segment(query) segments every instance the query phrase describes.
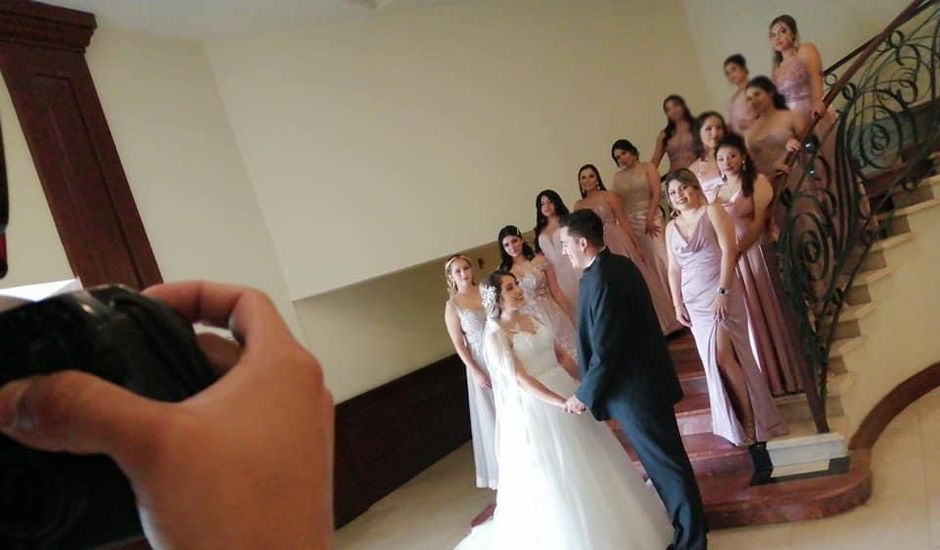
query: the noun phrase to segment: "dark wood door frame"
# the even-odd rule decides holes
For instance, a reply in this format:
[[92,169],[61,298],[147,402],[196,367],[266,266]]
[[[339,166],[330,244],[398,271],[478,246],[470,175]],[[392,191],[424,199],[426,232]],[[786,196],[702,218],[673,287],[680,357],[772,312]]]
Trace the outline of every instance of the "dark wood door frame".
[[[97,24],[92,14],[24,0],[0,0],[0,67],[71,268],[86,286],[107,283],[121,283],[139,289],[162,281],[161,276],[125,174],[84,55]],[[8,229],[9,240],[16,242],[16,227]],[[12,218],[17,215],[17,204],[10,204]],[[8,262],[15,266],[16,258],[10,257]]]

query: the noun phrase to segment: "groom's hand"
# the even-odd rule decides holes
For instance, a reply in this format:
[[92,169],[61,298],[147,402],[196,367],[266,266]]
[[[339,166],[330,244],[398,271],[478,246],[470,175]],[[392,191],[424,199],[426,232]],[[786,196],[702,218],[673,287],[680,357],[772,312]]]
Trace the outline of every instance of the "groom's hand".
[[564,408],[566,412],[574,414],[580,414],[586,411],[587,407],[575,396],[573,394],[565,403]]

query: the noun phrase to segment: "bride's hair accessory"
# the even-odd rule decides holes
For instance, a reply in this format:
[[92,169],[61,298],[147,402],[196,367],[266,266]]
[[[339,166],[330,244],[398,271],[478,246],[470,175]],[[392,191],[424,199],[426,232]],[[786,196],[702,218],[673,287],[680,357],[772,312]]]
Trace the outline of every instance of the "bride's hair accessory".
[[502,314],[502,308],[500,302],[501,290],[504,277],[517,278],[511,272],[498,270],[490,274],[481,282],[479,286],[482,304],[485,310],[487,318],[496,319]]
[[488,313],[496,304],[498,297],[498,291],[496,287],[483,284],[480,288],[482,305]]

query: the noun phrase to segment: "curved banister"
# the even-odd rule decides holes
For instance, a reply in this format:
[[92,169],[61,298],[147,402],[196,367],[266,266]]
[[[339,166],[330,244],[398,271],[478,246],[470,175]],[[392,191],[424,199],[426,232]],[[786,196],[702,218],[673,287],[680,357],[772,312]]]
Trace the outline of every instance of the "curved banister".
[[[777,265],[769,265],[779,296],[786,296],[795,334],[803,344],[807,362],[798,369],[818,431],[828,431],[825,409],[829,353],[846,294],[878,234],[876,214],[891,208],[891,192],[913,179],[931,145],[940,142],[940,124],[937,68],[940,64],[940,0],[915,0],[893,19],[880,33],[826,70],[825,75],[833,80],[835,71],[852,61],[843,74],[834,81],[823,100],[828,109],[839,96],[845,100],[840,109],[823,117],[815,114],[800,139],[802,149],[787,155],[785,162],[790,171],[773,178],[775,193],[771,206],[773,223],[780,233],[775,245]],[[885,193],[872,204],[862,183],[870,183],[875,176],[881,179],[879,191]],[[926,17],[917,17],[935,7]]]

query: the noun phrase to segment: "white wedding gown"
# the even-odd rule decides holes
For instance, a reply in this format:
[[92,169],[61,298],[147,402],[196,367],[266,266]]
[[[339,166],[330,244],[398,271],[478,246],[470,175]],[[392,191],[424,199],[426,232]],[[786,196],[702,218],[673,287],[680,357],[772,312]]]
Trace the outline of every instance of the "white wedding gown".
[[[475,528],[455,549],[464,550],[664,550],[672,541],[673,529],[657,496],[644,483],[614,435],[604,423],[594,420],[590,413],[571,415],[534,397],[518,386],[511,367],[512,359],[505,351],[495,353],[488,341],[487,354],[495,356],[498,371],[493,379],[497,411],[496,451],[500,474],[495,513],[492,519]],[[511,347],[522,368],[548,388],[564,397],[572,395],[579,384],[556,362],[551,328],[536,322],[536,333],[517,332],[511,338]]]

